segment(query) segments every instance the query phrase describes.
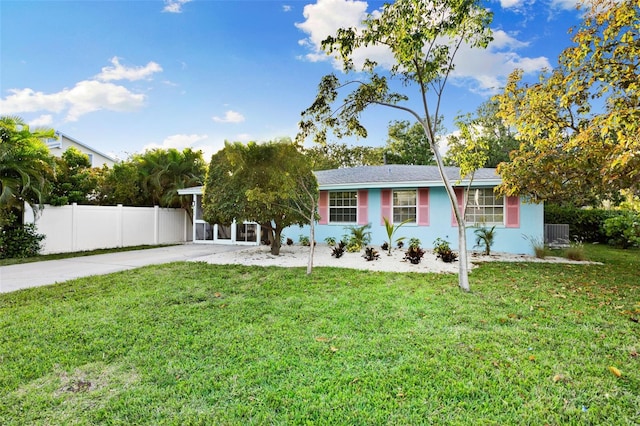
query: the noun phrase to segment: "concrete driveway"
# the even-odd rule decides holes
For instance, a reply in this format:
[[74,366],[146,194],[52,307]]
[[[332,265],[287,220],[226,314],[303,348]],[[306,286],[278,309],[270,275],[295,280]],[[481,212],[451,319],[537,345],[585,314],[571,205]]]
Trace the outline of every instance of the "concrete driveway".
[[186,244],[180,245],[148,249],[79,257],[59,260],[53,260],[0,267],[0,293],[4,293],[32,287],[54,284],[82,277],[107,274],[119,271],[133,269],[148,265],[193,260],[218,253],[246,249],[247,246],[198,244]]

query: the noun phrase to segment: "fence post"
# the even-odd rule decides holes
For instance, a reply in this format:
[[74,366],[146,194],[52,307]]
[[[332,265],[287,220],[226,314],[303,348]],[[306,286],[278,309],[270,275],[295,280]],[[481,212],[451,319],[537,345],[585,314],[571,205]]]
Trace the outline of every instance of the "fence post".
[[123,231],[124,233],[124,228],[123,224],[124,220],[123,204],[117,204],[117,208],[116,233],[118,240],[118,247],[124,247],[124,238]]
[[76,253],[78,245],[78,233],[77,226],[78,228],[77,207],[77,203],[73,202],[71,206],[71,251]]
[[159,243],[160,222],[159,207],[158,205],[154,206],[154,235],[153,237],[154,245],[158,245]]

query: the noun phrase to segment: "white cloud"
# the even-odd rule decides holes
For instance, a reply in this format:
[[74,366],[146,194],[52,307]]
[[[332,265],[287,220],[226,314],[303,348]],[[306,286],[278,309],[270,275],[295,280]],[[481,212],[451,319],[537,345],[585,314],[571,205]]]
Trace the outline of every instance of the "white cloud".
[[5,114],[44,111],[60,113],[67,109],[66,121],[75,121],[81,116],[87,113],[99,110],[124,111],[132,111],[144,106],[145,96],[141,94],[135,94],[122,86],[90,80],[86,80],[77,83],[72,89],[65,89],[56,93],[46,94],[42,92],[37,92],[30,88],[20,89],[9,89],[10,95],[0,101],[0,109]]
[[173,13],[182,13],[182,9],[183,5],[192,1],[193,0],[164,0],[165,5],[162,11],[164,12]]
[[293,8],[289,5],[283,5],[283,11],[286,12],[290,12],[292,9]]
[[53,123],[53,116],[49,114],[45,114],[47,115],[42,115],[34,119],[29,122],[29,126],[37,128],[38,127],[47,127],[52,125]]
[[120,64],[118,57],[113,57],[110,61],[114,65],[112,66],[102,67],[102,72],[95,77],[96,79],[104,81],[123,80],[135,81],[148,78],[153,74],[162,71],[162,67],[158,64],[154,62],[149,62],[146,66],[126,67]]
[[[452,76],[455,83],[470,86],[472,91],[491,94],[503,85],[508,75],[516,68],[522,68],[526,74],[550,67],[547,57],[524,57],[518,54],[517,50],[528,46],[527,42],[521,41],[501,30],[495,30],[494,40],[487,49],[474,49],[462,46],[456,57],[456,68]],[[317,0],[316,4],[305,5],[304,12],[305,21],[295,25],[309,36],[298,42],[310,52],[304,58],[313,62],[332,59],[334,67],[340,70],[341,64],[334,58],[329,58],[321,49],[321,42],[330,35],[335,35],[338,28],[362,28],[361,21],[366,15],[367,3],[363,1],[345,0]],[[394,62],[390,50],[384,46],[373,46],[355,52],[352,58],[355,66],[361,66],[366,58],[376,61],[382,67],[388,69]],[[505,0],[515,5],[517,0]]]
[[161,149],[168,149],[173,148],[181,151],[186,148],[190,148],[196,151],[200,150],[203,154],[203,159],[207,162],[209,162],[212,155],[224,147],[224,141],[215,141],[211,142],[208,135],[204,134],[177,134],[166,137],[160,144],[156,143],[150,143],[144,146],[141,152],[148,150],[160,148]]
[[224,117],[213,116],[212,119],[214,122],[221,123],[240,123],[245,121],[245,117],[241,114],[235,111],[229,110],[225,113]]
[[543,56],[537,57],[523,57],[514,51],[520,48],[527,47],[527,43],[517,40],[501,30],[496,30],[494,34],[494,41],[485,49],[474,49],[462,45],[455,62],[456,67],[452,75],[454,83],[469,86],[472,91],[486,95],[494,94],[503,87],[509,74],[517,68],[521,69],[527,74],[538,72],[546,68],[552,68],[549,59]]
[[[304,22],[295,24],[296,27],[306,33],[308,37],[299,41],[300,45],[304,46],[310,51],[305,57],[308,61],[315,62],[330,59],[321,48],[322,41],[331,35],[335,35],[339,28],[362,27],[361,23],[367,14],[367,2],[354,0],[319,0],[314,4],[307,4],[303,10]],[[376,48],[372,51],[362,49],[354,55],[354,62],[359,65],[358,59],[368,57],[373,60],[383,59],[382,63],[389,63],[388,58],[381,57],[381,52],[384,56],[389,53],[387,48]],[[334,60],[334,66],[340,69],[340,64]]]
[[94,111],[105,110],[120,112],[125,112],[137,110],[144,106],[146,98],[144,94],[135,93],[123,86],[108,82],[106,80],[122,79],[135,80],[151,74],[158,71],[159,65],[151,62],[144,67],[126,68],[120,66],[116,57],[111,62],[116,66],[103,68],[102,73],[98,75],[104,81],[99,81],[94,79],[77,82],[71,89],[65,88],[58,92],[46,93],[29,88],[7,90],[9,94],[6,98],[0,100],[0,111],[4,114],[14,114],[43,111],[59,114],[66,113],[65,121],[76,121],[83,115]]
[[524,0],[500,0],[500,4],[502,8],[508,9],[513,8],[519,8],[524,4]]
[[575,10],[578,4],[578,0],[552,0],[551,2],[551,6],[558,9],[565,10]]

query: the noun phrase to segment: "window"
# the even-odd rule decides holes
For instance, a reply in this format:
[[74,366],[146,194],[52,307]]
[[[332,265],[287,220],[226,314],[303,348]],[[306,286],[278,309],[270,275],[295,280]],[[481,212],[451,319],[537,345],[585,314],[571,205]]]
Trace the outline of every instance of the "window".
[[332,222],[353,223],[357,223],[357,191],[335,191],[329,192],[329,221]]
[[417,216],[417,196],[415,190],[393,190],[393,223],[400,223],[406,220],[415,223]]
[[468,204],[465,213],[465,219],[468,224],[473,225],[504,225],[504,196],[498,196],[494,193],[493,188],[477,188],[469,192]]

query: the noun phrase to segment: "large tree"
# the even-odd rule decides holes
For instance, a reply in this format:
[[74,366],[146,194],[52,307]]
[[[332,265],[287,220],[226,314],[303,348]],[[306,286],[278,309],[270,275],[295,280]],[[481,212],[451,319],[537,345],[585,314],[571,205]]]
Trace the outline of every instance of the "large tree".
[[204,218],[211,223],[228,224],[235,220],[239,222],[246,221],[259,222],[269,233],[272,254],[279,255],[282,230],[294,224],[302,225],[310,223],[310,218],[315,218],[315,199],[317,202],[317,183],[310,164],[297,145],[285,139],[277,141],[262,143],[251,142],[247,144],[226,142],[224,148],[212,156],[207,175],[203,200]]
[[308,157],[311,162],[313,170],[322,170],[371,165],[382,165],[384,159],[382,147],[357,146],[349,146],[343,143],[327,143],[325,144],[319,144],[303,150],[304,154]]
[[584,20],[574,33],[573,45],[562,52],[556,68],[541,75],[537,84],[523,83],[521,71],[515,71],[510,77],[503,93],[497,97],[500,104],[499,116],[516,129],[520,147],[512,156],[511,161],[498,167],[504,182],[500,189],[507,195],[528,195],[534,200],[560,202],[570,199],[579,204],[590,204],[600,199],[615,196],[622,188],[640,192],[640,126],[640,5],[637,0],[589,0],[584,3]]
[[[332,130],[337,137],[355,135],[366,137],[367,133],[360,121],[361,113],[371,105],[379,105],[405,111],[417,120],[425,133],[451,203],[457,221],[460,253],[459,272],[459,286],[465,291],[469,291],[465,222],[463,213],[458,206],[454,188],[444,172],[443,160],[437,148],[437,125],[440,115],[440,107],[447,81],[454,67],[454,59],[460,47],[464,44],[471,47],[486,47],[491,38],[489,27],[491,15],[478,1],[436,0],[398,0],[391,4],[385,4],[380,12],[368,15],[363,22],[363,28],[342,28],[322,42],[323,49],[330,55],[336,55],[342,60],[344,73],[348,74],[356,71],[352,57],[356,50],[370,46],[385,46],[393,56],[393,64],[388,73],[378,67],[376,62],[367,59],[358,75],[364,79],[342,82],[333,74],[323,77],[319,86],[317,97],[311,106],[303,112],[298,139],[303,140],[312,135],[314,140],[321,143],[326,141],[327,131]],[[417,107],[413,107],[407,94],[393,91],[389,85],[389,80],[400,80],[401,88],[414,89],[418,97]],[[356,88],[339,103],[338,111],[334,111],[340,91],[348,85]]]
[[515,136],[514,130],[506,124],[504,120],[498,116],[499,105],[496,99],[490,99],[479,106],[474,113],[469,113],[456,117],[455,122],[459,132],[448,137],[447,141],[448,149],[444,160],[446,164],[457,166],[462,162],[461,158],[466,158],[470,155],[482,155],[484,159],[478,163],[480,167],[496,168],[500,163],[509,161],[509,153],[518,148],[519,144]]
[[92,169],[90,160],[88,155],[80,151],[74,147],[69,147],[60,158],[55,158],[55,178],[48,199],[49,204],[56,205],[65,205],[71,203],[90,204],[94,202],[99,179],[100,169]]
[[138,206],[152,206],[157,205],[161,207],[184,208],[191,215],[191,204],[186,197],[178,196],[178,190],[203,184],[206,171],[206,164],[202,156],[202,152],[186,148],[181,151],[173,148],[168,149],[153,149],[132,155],[129,159],[114,165],[112,169],[105,171],[100,193],[101,203],[114,204],[124,204]]
[[1,116],[0,121],[0,213],[4,216],[12,214],[18,222],[12,225],[20,227],[22,223],[25,203],[37,210],[45,201],[53,177],[54,161],[44,141],[46,139],[55,137],[54,131],[50,129],[31,129],[20,117]]
[[[386,145],[384,149],[385,163],[390,164],[429,165],[434,165],[435,163],[427,136],[422,126],[419,122],[412,122],[405,120],[390,122],[388,129],[388,137]],[[440,133],[438,128],[436,134]],[[433,118],[431,122],[436,122]]]

